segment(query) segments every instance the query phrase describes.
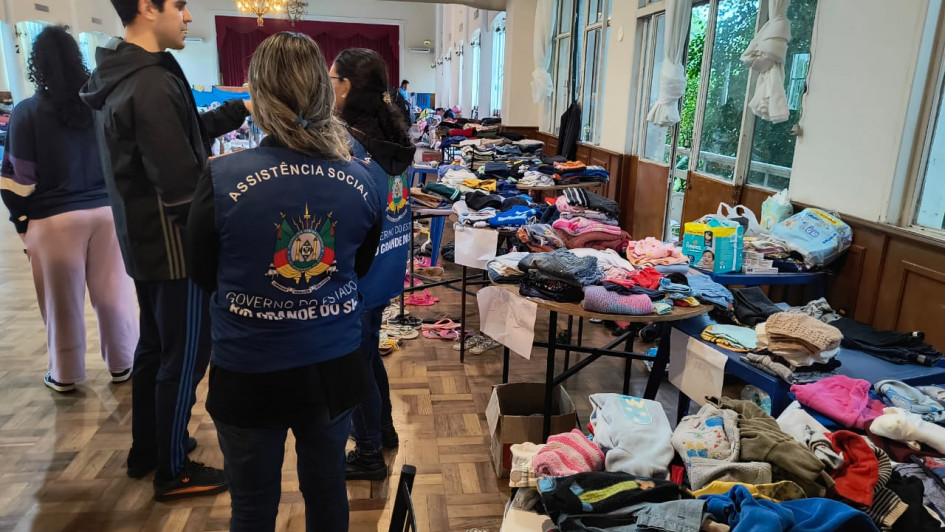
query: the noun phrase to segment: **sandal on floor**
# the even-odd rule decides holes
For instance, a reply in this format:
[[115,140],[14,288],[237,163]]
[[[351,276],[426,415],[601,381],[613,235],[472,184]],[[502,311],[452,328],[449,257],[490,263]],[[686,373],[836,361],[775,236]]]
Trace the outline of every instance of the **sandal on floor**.
[[440,331],[434,330],[426,330],[422,331],[422,333],[423,338],[434,339],[442,339],[439,334]]
[[427,266],[425,267],[419,267],[414,270],[415,274],[421,275],[427,277],[437,278],[441,277],[444,273],[443,267],[438,266]]
[[438,333],[440,339],[447,340],[458,340],[460,336],[460,331],[457,329],[449,329],[447,330],[439,330]]
[[[467,331],[465,339],[465,349],[468,351],[474,346],[478,344],[481,339],[480,335],[471,334]],[[456,351],[461,351],[461,344],[459,340],[456,340],[452,346],[452,349]]]
[[493,349],[502,345],[489,337],[484,335],[480,335],[478,343],[469,349],[469,353],[476,355],[482,354],[486,351]]
[[392,325],[382,325],[381,331],[390,337],[405,340],[414,339],[420,336],[420,332],[416,328],[408,326]]
[[397,339],[389,337],[383,334],[379,342],[379,350],[381,357],[386,356],[390,354],[394,351],[399,349],[400,343]]
[[423,290],[422,294],[413,293],[406,297],[404,301],[405,305],[424,306],[431,306],[437,303],[439,299],[429,294],[428,290]]
[[456,328],[460,327],[460,324],[455,322],[451,319],[447,318],[443,318],[432,324],[425,323],[421,325],[422,330],[447,330]]

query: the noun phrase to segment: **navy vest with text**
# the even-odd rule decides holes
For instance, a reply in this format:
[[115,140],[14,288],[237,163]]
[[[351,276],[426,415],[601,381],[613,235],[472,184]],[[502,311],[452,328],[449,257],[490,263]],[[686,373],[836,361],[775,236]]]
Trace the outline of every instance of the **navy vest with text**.
[[373,177],[382,202],[382,232],[375,258],[368,273],[359,282],[365,309],[388,305],[391,299],[402,294],[411,239],[412,221],[409,199],[409,190],[405,175],[389,175],[376,162],[372,162],[365,148],[354,138],[350,137],[354,157],[365,160]]
[[372,176],[361,161],[327,162],[280,147],[263,147],[213,159],[210,164],[214,188],[215,224],[220,236],[218,287],[210,302],[213,363],[233,371],[256,373],[292,368],[333,359],[355,351],[360,343],[361,306],[357,276],[354,270],[356,253],[377,221],[383,208]]

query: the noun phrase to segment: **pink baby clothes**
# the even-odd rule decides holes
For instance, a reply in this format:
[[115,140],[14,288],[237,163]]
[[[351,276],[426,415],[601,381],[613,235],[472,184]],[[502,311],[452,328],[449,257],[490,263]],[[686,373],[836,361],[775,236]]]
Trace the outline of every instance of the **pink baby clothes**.
[[591,232],[622,236],[627,234],[617,226],[592,221],[582,217],[576,217],[569,219],[559,219],[552,223],[552,227],[556,229],[564,232],[572,236],[576,236]]
[[671,244],[664,243],[653,237],[648,237],[642,240],[629,242],[627,249],[627,257],[630,262],[636,266],[649,265],[661,265],[680,264],[688,262],[688,259],[677,249]]
[[810,384],[800,385],[792,385],[790,390],[800,403],[849,428],[865,429],[866,423],[882,415],[884,406],[882,402],[868,396],[871,385],[867,380],[853,379],[843,375],[835,375]]
[[569,433],[565,433],[549,437],[548,442],[534,457],[533,461],[536,477],[552,477],[567,476],[583,472],[596,471],[603,471],[605,456],[603,452],[596,444],[592,442],[578,429],[574,429]]

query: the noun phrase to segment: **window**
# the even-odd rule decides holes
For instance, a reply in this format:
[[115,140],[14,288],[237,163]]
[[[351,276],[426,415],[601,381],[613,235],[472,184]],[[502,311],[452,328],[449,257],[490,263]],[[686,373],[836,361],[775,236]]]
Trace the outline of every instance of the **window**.
[[[940,231],[945,230],[945,104],[945,50],[940,48],[938,71],[932,70],[930,76],[934,83],[928,105],[931,110],[925,135],[924,146],[920,144],[922,151],[916,155],[921,156],[912,202],[912,210],[906,213],[909,218],[904,220],[904,225]],[[940,46],[945,47],[945,43]]]
[[798,123],[801,115],[802,97],[806,89],[806,80],[811,58],[811,40],[816,10],[816,0],[793,0],[788,9],[787,15],[792,24],[792,39],[789,43],[784,66],[786,92],[790,113],[787,121],[775,124],[756,117],[754,123],[752,145],[747,182],[753,185],[779,190],[788,187],[795,148],[796,137],[791,132]]
[[603,95],[603,70],[602,65],[606,65],[607,44],[609,33],[612,0],[591,0],[586,3],[587,9],[585,16],[586,23],[584,31],[584,53],[583,76],[581,82],[582,108],[582,141],[600,143],[600,129],[598,125],[600,117],[600,105]]
[[[456,54],[458,62],[458,94],[457,103],[463,110],[463,88],[465,84],[464,81],[464,44],[461,40],[457,48]],[[470,110],[464,109],[464,116],[469,116]]]
[[[772,189],[786,188],[790,178],[795,142],[792,132],[800,118],[808,70],[812,59],[810,46],[818,0],[793,0],[786,14],[791,22],[791,39],[785,61],[785,87],[790,113],[787,121],[775,124],[756,117],[745,107],[755,90],[755,77],[740,58],[757,30],[767,19],[767,2],[763,0],[718,0],[693,7],[687,47],[684,55],[687,84],[680,111],[681,120],[677,128],[661,128],[645,121],[639,151],[645,159],[667,164],[675,142],[677,179],[685,180],[687,171],[694,171],[736,184],[746,183]],[[659,74],[663,59],[664,12],[646,17],[644,22],[645,38],[643,74],[647,80],[642,121],[656,97]]]
[[572,47],[571,35],[575,9],[574,0],[559,0],[558,7],[557,24],[552,64],[553,90],[552,103],[548,108],[549,114],[546,118],[546,123],[550,124],[549,132],[558,133],[559,118],[571,102],[571,89],[570,82]]
[[[559,118],[571,103],[572,91],[582,104],[582,141],[600,143],[600,122],[604,75],[610,26],[610,16],[613,0],[558,0],[558,26],[555,38],[553,67],[554,95],[547,119],[552,131],[556,133],[559,126]],[[572,35],[572,25],[576,23],[577,32]]]
[[102,32],[84,32],[79,34],[79,45],[82,56],[87,68],[92,71],[97,67],[95,56],[97,48],[105,46],[107,42],[112,38]]
[[493,116],[501,116],[502,97],[504,78],[505,38],[505,13],[502,13],[497,16],[493,27],[494,31],[493,44],[493,67],[491,105]]
[[932,134],[923,181],[920,185],[914,224],[919,226],[941,230],[945,230],[945,114],[940,103],[936,118],[936,124]]
[[[470,43],[471,51],[471,91],[470,116],[478,117],[479,95],[480,88],[481,48],[481,34],[478,29],[471,39]],[[475,116],[473,113],[477,113]]]
[[14,28],[16,39],[14,49],[17,55],[16,66],[18,72],[17,76],[10,76],[10,80],[11,84],[19,84],[19,96],[16,100],[22,100],[34,94],[35,88],[32,83],[28,81],[28,61],[31,54],[33,43],[44,28],[52,24],[45,21],[23,21],[15,24]]

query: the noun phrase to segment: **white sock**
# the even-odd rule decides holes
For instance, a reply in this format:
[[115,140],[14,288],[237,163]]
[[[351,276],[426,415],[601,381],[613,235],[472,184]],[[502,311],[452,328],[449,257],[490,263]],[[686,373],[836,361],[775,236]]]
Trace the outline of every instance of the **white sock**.
[[870,430],[877,435],[904,442],[912,440],[924,443],[932,447],[941,453],[945,453],[945,427],[927,422],[918,414],[908,412],[900,408],[892,407],[883,409],[884,413],[873,421]]

